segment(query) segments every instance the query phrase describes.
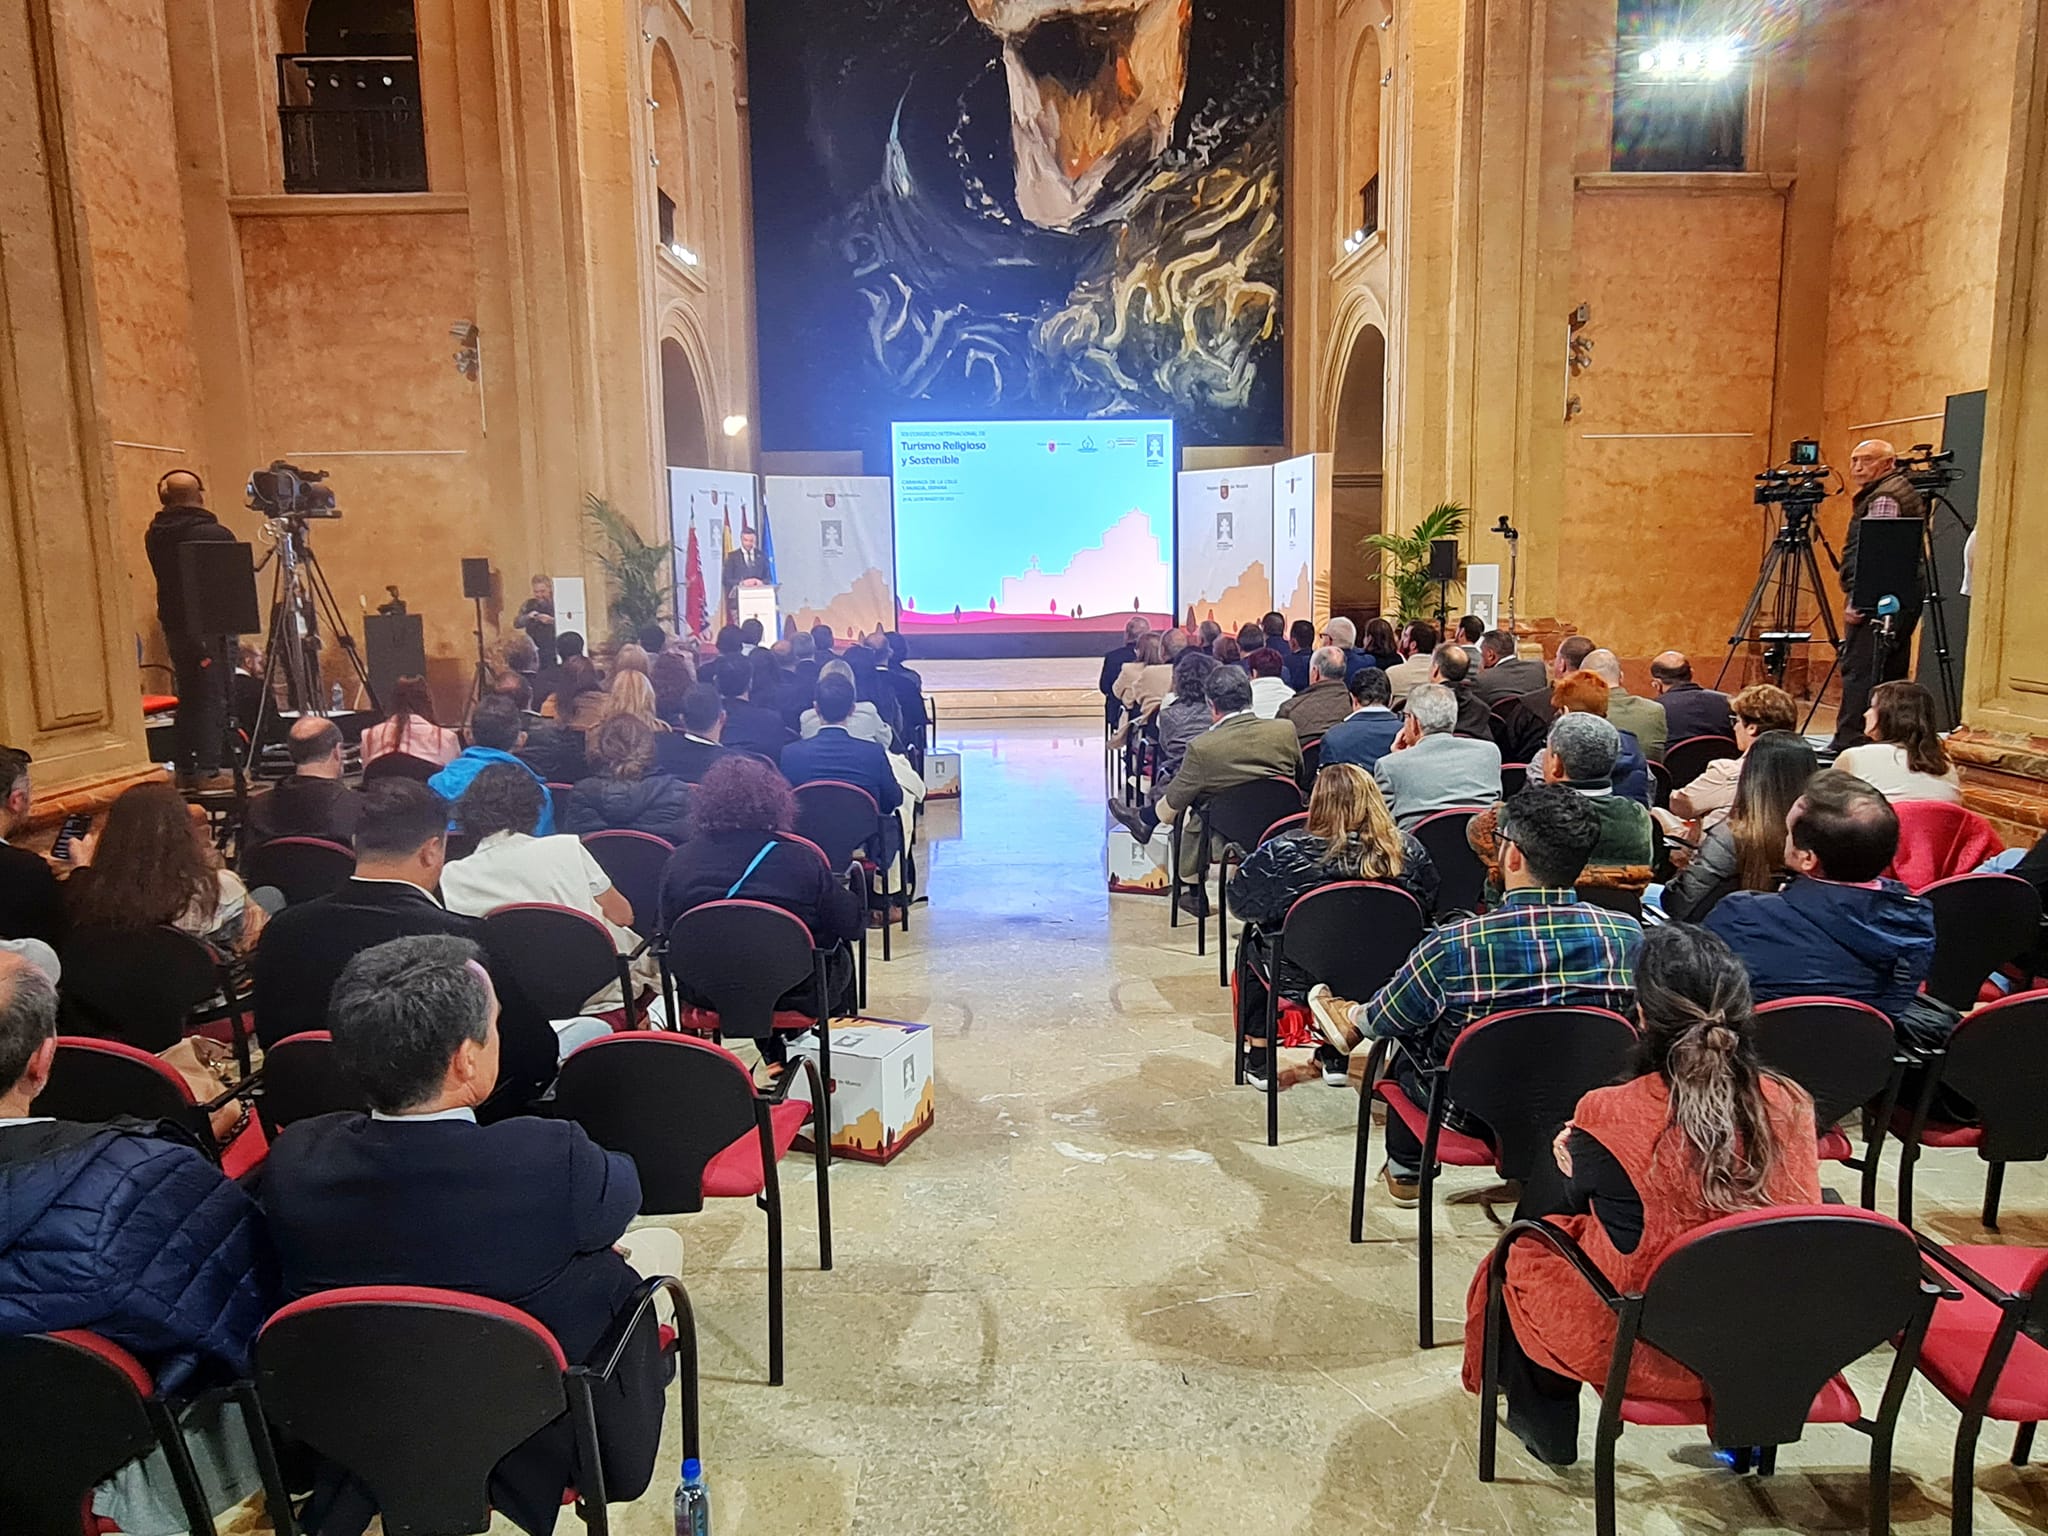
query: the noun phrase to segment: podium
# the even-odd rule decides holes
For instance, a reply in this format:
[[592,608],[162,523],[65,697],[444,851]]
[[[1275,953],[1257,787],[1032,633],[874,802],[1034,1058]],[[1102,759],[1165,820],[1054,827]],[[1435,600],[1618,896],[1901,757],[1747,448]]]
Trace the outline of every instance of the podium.
[[741,586],[736,589],[736,622],[743,625],[750,619],[759,619],[766,644],[773,644],[780,636],[777,597],[777,589],[771,585],[756,587]]

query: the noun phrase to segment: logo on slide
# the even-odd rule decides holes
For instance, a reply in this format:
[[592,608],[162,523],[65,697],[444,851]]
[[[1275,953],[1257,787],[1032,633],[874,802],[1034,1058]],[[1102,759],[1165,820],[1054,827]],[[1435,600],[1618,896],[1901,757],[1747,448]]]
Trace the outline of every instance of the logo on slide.
[[1229,483],[1221,483],[1218,488],[1219,499],[1226,501],[1230,498],[1231,489]]
[[1234,540],[1234,514],[1227,511],[1217,513],[1216,524],[1216,545],[1219,550],[1226,550],[1232,547]]
[[836,507],[836,493],[826,492],[823,499],[825,505],[828,509]]
[[843,524],[842,520],[820,520],[821,551],[828,556],[843,553]]
[[1165,434],[1154,433],[1146,435],[1146,460],[1148,467],[1158,467],[1165,462]]
[[1058,445],[1056,441],[1048,441],[1046,447],[1048,454],[1056,453]]
[[1079,452],[1092,454],[1098,451],[1092,437],[1084,437],[1080,445]]

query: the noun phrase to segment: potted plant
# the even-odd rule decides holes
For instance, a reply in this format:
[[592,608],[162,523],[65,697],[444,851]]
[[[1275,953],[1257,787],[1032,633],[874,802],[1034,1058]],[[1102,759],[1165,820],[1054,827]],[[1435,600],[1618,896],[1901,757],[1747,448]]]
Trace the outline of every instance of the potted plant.
[[672,542],[651,544],[607,501],[593,494],[586,495],[586,515],[604,541],[595,554],[606,574],[609,593],[609,615],[613,632],[631,636],[644,626],[662,621],[671,614],[674,579]]
[[1360,541],[1361,551],[1379,556],[1381,578],[1392,589],[1396,622],[1403,624],[1432,616],[1438,606],[1439,584],[1429,576],[1431,545],[1435,540],[1459,538],[1469,509],[1453,502],[1441,502],[1407,534],[1376,533]]

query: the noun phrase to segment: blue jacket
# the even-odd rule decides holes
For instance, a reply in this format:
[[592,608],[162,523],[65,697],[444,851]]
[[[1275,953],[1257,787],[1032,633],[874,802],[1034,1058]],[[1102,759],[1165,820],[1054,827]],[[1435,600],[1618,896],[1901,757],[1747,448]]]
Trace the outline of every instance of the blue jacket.
[[900,805],[903,793],[884,748],[875,742],[851,736],[843,727],[827,725],[810,738],[792,743],[783,749],[780,766],[784,776],[793,787],[828,780],[852,784],[870,791],[882,812],[893,811]]
[[0,1337],[90,1328],[139,1356],[165,1392],[177,1392],[196,1376],[245,1375],[255,1334],[281,1297],[273,1251],[261,1213],[247,1194],[190,1145],[153,1134],[154,1127],[124,1122],[109,1126],[36,1122],[0,1130]]
[[[496,749],[470,746],[427,781],[430,787],[453,805],[484,768],[500,763],[516,765],[545,787],[545,782],[524,762],[512,754]],[[542,812],[534,836],[548,836],[556,831],[552,795],[544,792]]]
[[1391,748],[1403,725],[1403,715],[1390,710],[1367,712],[1354,711],[1353,715],[1333,726],[1324,735],[1319,762],[1321,766],[1348,764],[1358,766],[1370,773]]
[[1933,907],[1890,879],[1873,888],[1797,877],[1780,893],[1737,891],[1715,905],[1703,925],[1726,940],[1748,968],[1757,1002],[1797,996],[1839,997],[1871,1004],[1896,1020],[1928,973],[1934,949]]

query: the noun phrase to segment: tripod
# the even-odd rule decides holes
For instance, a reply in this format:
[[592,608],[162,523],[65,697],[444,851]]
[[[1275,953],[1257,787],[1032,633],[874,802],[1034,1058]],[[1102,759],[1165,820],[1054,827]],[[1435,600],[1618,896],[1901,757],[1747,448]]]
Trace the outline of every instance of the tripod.
[[1974,530],[1946,495],[1943,487],[1919,486],[1929,507],[1924,530],[1923,579],[1924,606],[1929,625],[1928,634],[1935,653],[1946,720],[1951,726],[1960,722],[1960,697],[1945,610],[1935,536],[1937,510],[1945,509],[1968,534]]
[[275,559],[269,629],[266,639],[264,676],[256,720],[251,723],[244,773],[252,773],[260,754],[266,717],[274,712],[274,686],[282,663],[289,698],[300,714],[325,715],[329,712],[320,694],[320,625],[323,614],[373,710],[382,710],[355,641],[312,549],[303,517],[287,516],[266,520],[265,535],[274,545],[265,562]]
[[473,600],[475,604],[475,638],[477,658],[471,697],[475,701],[480,701],[490,694],[496,680],[489,663],[484,633],[483,599],[478,598]]
[[[1812,628],[1800,629],[1803,586],[1809,582],[1826,637],[1834,652],[1828,672],[1815,692],[1804,729],[1810,727],[1826,689],[1838,668],[1844,643],[1834,615],[1813,540],[1817,535],[1832,567],[1840,565],[1815,518],[1821,495],[1789,498],[1782,503],[1783,520],[1762,565],[1759,577],[1733,635],[1715,686],[1719,690],[1741,646],[1762,644],[1764,665],[1778,687],[1783,688],[1793,645],[1812,643]],[[1752,633],[1767,596],[1774,593],[1771,626],[1760,633]]]

